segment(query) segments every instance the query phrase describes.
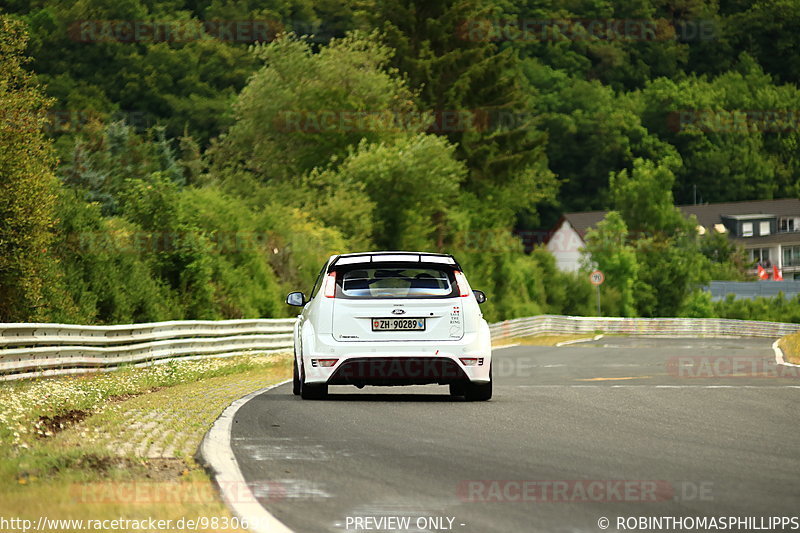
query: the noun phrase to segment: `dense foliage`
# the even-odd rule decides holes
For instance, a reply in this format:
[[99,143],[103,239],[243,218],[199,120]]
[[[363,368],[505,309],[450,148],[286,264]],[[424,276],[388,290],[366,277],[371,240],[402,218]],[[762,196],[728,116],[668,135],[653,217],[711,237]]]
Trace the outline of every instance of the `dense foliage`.
[[53,236],[49,230],[52,225],[55,183],[53,171],[54,158],[48,142],[42,132],[43,113],[49,103],[23,66],[24,60],[22,52],[26,44],[26,37],[20,25],[4,17],[0,22],[0,141],[0,183],[2,190],[0,197],[0,300],[0,321],[35,319],[44,313],[43,307],[48,303],[45,294],[49,274],[53,274],[45,258]]
[[592,314],[595,295],[584,274],[563,274],[542,247],[525,250],[516,233],[551,228],[563,211],[614,210],[590,236],[588,266],[605,270],[603,313],[646,316],[762,313],[755,304],[709,303],[695,289],[708,279],[746,279],[747,262],[740,251],[718,235],[698,236],[693,221],[681,218],[673,204],[792,197],[800,194],[800,61],[796,52],[800,7],[794,2],[645,1],[612,3],[588,0],[565,3],[521,0],[363,0],[344,2],[300,0],[102,1],[11,0],[0,17],[0,320],[107,322],[289,315],[281,296],[290,289],[309,289],[320,264],[330,253],[382,248],[409,248],[453,252],[467,268],[473,285],[490,294],[484,311],[490,320],[540,313]]

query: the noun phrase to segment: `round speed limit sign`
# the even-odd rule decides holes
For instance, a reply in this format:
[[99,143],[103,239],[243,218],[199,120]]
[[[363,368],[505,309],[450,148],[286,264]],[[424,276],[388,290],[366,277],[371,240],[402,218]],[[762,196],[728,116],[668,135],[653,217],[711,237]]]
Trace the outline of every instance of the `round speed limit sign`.
[[598,286],[602,284],[604,281],[604,275],[601,271],[597,270],[594,271],[590,273],[590,282],[594,285]]

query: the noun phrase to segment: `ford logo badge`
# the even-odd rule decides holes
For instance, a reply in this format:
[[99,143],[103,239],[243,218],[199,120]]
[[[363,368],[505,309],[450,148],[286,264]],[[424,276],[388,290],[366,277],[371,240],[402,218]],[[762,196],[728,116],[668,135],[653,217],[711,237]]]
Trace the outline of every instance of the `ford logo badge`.
[[396,309],[392,310],[392,313],[396,315],[400,315],[405,314],[405,310],[401,309]]

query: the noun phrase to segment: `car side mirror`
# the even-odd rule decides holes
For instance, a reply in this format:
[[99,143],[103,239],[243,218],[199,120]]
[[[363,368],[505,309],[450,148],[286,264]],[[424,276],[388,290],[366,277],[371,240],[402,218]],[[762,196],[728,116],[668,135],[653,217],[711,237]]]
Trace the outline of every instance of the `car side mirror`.
[[477,290],[473,290],[473,292],[478,304],[483,304],[487,299],[486,295],[483,291]]
[[286,299],[286,303],[291,306],[303,307],[306,303],[306,299],[304,293],[300,292],[293,292],[288,295]]

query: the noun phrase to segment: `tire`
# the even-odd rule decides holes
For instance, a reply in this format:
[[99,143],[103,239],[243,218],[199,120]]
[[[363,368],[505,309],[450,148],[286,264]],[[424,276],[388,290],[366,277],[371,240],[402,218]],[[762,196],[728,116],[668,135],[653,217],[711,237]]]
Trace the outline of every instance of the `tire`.
[[328,390],[327,384],[315,385],[301,384],[301,390],[300,395],[302,399],[307,400],[316,400],[323,399],[327,396]]
[[316,400],[326,398],[328,391],[328,384],[312,385],[306,384],[304,381],[304,373],[303,373],[300,380],[300,395],[303,400]]
[[492,397],[492,382],[493,384],[491,369],[490,367],[489,379],[489,383],[476,383],[468,382],[466,385],[464,394],[466,401],[489,401]]
[[301,386],[299,373],[297,365],[296,357],[293,361],[293,380],[292,391],[294,395],[299,395],[301,391]]
[[466,388],[466,382],[455,382],[449,384],[449,391],[451,396],[464,396]]

